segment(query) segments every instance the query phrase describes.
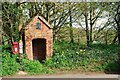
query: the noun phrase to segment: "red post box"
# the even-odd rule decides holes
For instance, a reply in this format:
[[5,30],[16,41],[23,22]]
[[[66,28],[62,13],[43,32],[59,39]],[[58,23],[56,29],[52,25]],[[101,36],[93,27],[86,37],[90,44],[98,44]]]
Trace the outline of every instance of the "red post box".
[[18,54],[19,52],[19,43],[18,42],[14,42],[13,45],[13,52],[14,54]]

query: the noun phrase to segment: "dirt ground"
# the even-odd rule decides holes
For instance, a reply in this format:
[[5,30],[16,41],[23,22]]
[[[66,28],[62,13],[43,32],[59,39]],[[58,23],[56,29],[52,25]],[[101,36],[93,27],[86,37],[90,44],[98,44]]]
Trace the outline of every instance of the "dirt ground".
[[69,71],[65,72],[60,72],[53,74],[48,74],[34,75],[30,75],[26,73],[21,71],[22,72],[19,72],[15,75],[2,77],[5,78],[120,78],[120,75],[118,74],[107,74],[103,72],[85,72],[73,71],[67,72]]

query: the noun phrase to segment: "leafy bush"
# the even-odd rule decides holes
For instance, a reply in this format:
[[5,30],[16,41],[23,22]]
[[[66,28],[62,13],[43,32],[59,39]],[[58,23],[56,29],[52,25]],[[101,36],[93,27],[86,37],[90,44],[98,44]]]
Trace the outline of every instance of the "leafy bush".
[[2,48],[2,52],[6,51],[7,52],[12,53],[12,50],[10,46],[9,45],[5,45],[0,48]]
[[2,54],[0,54],[0,76],[2,76]]
[[[114,70],[112,69],[114,68],[112,67],[111,68],[107,67],[111,65],[110,64],[112,65],[111,62],[116,63],[119,59],[120,46],[118,45],[111,45],[99,44],[95,44],[91,46],[91,50],[89,50],[86,52],[90,54],[89,57],[90,64],[88,67],[90,71],[91,70],[91,66],[92,64],[92,68],[97,71],[106,70],[106,68],[109,68],[109,69],[114,71],[115,69]],[[118,68],[120,67],[116,66],[116,69]],[[90,66],[90,69],[89,67]]]
[[23,67],[24,71],[25,71],[31,74],[39,74],[52,73],[52,70],[50,70],[42,64],[37,60],[32,60],[34,61],[27,59],[23,59],[22,63],[23,61]]
[[[114,45],[96,44],[92,44],[89,50],[85,49],[85,45],[80,45],[77,43],[71,43],[64,41],[56,41],[54,45],[54,53],[53,57],[46,60],[45,63],[40,63],[40,62],[36,60],[32,60],[34,61],[22,57],[21,67],[27,72],[31,74],[42,74],[51,73],[55,72],[52,70],[56,69],[65,70],[79,69],[79,68],[84,70],[95,71],[111,71],[120,72],[120,46],[118,45]],[[18,56],[10,53],[11,51],[7,48],[9,47],[5,47],[3,48],[2,59],[2,68],[3,66],[2,72],[2,76],[7,75],[15,74],[18,70],[19,70],[20,66],[17,62],[18,59],[17,58]],[[9,50],[6,50],[7,49]]]
[[80,45],[76,43],[71,43],[64,41],[61,42],[57,41],[54,45],[54,56],[50,59],[45,62],[45,65],[53,69],[54,68],[65,70],[77,69],[81,64],[80,63],[84,58],[86,55],[82,54],[85,53],[85,50],[80,48],[84,48],[82,44],[82,46],[78,46]]
[[113,61],[115,62],[112,61],[108,63],[105,69],[105,71],[110,72],[115,72],[120,73],[120,62],[118,61]]
[[4,50],[4,52],[2,54],[2,72],[1,70],[2,74],[1,76],[11,75],[17,73],[15,72],[19,71],[19,67],[20,67],[19,63],[16,62],[17,56],[8,52]]
[[[112,70],[114,71],[119,69],[119,64],[116,63],[119,59],[120,46],[116,45],[112,45],[98,44],[94,44],[90,46],[92,47],[88,50],[85,49],[85,46],[80,46],[76,43],[70,43],[65,41],[59,42],[61,41],[57,41],[54,45],[54,56],[50,59],[45,62],[45,65],[53,69],[55,68],[65,70],[69,70],[73,69],[82,68],[85,70],[96,71],[102,71],[107,70],[111,71]],[[114,63],[115,63],[116,66],[109,66],[112,65],[111,62]]]

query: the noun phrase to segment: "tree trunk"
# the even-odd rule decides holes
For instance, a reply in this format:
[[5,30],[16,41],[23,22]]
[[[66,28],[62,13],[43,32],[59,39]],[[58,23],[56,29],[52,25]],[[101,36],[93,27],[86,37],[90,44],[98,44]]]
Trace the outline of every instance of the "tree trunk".
[[118,41],[119,46],[120,44],[120,12],[119,8],[120,10],[120,5],[118,5],[117,10],[117,12],[115,16],[115,21],[117,25],[117,31]]
[[46,8],[46,19],[48,22],[49,18],[49,7],[48,3],[45,4]]
[[83,15],[85,16],[85,20],[86,30],[86,34],[87,46],[89,46],[89,33],[88,20],[88,16],[87,12]]
[[29,8],[29,15],[31,19],[33,17],[33,13],[34,9],[33,11],[33,5],[30,10]]
[[74,43],[73,34],[72,21],[71,9],[69,9],[70,23],[69,21],[70,31],[70,42],[73,43]]
[[91,9],[90,12],[90,43],[92,43],[92,35],[93,29],[92,16],[92,8],[89,9]]
[[106,32],[104,37],[105,39],[105,44],[107,45],[108,44],[107,37],[107,32]]
[[119,25],[118,32],[118,43],[120,46],[120,27]]
[[21,38],[22,36],[23,48],[23,53],[27,53],[25,51],[25,32],[23,32]]
[[2,44],[3,46],[4,44],[4,42],[3,35],[0,35],[1,38],[0,41]]
[[116,35],[113,40],[112,43],[113,44],[115,44],[117,37],[117,35]]

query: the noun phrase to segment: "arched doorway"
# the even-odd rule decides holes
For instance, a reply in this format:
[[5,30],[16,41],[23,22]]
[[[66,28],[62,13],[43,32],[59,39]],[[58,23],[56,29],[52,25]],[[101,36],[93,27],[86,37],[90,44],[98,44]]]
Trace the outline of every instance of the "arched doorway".
[[46,39],[43,39],[39,38],[37,39],[33,39],[32,42],[33,55],[33,59],[36,60],[37,60],[41,61],[46,59]]

